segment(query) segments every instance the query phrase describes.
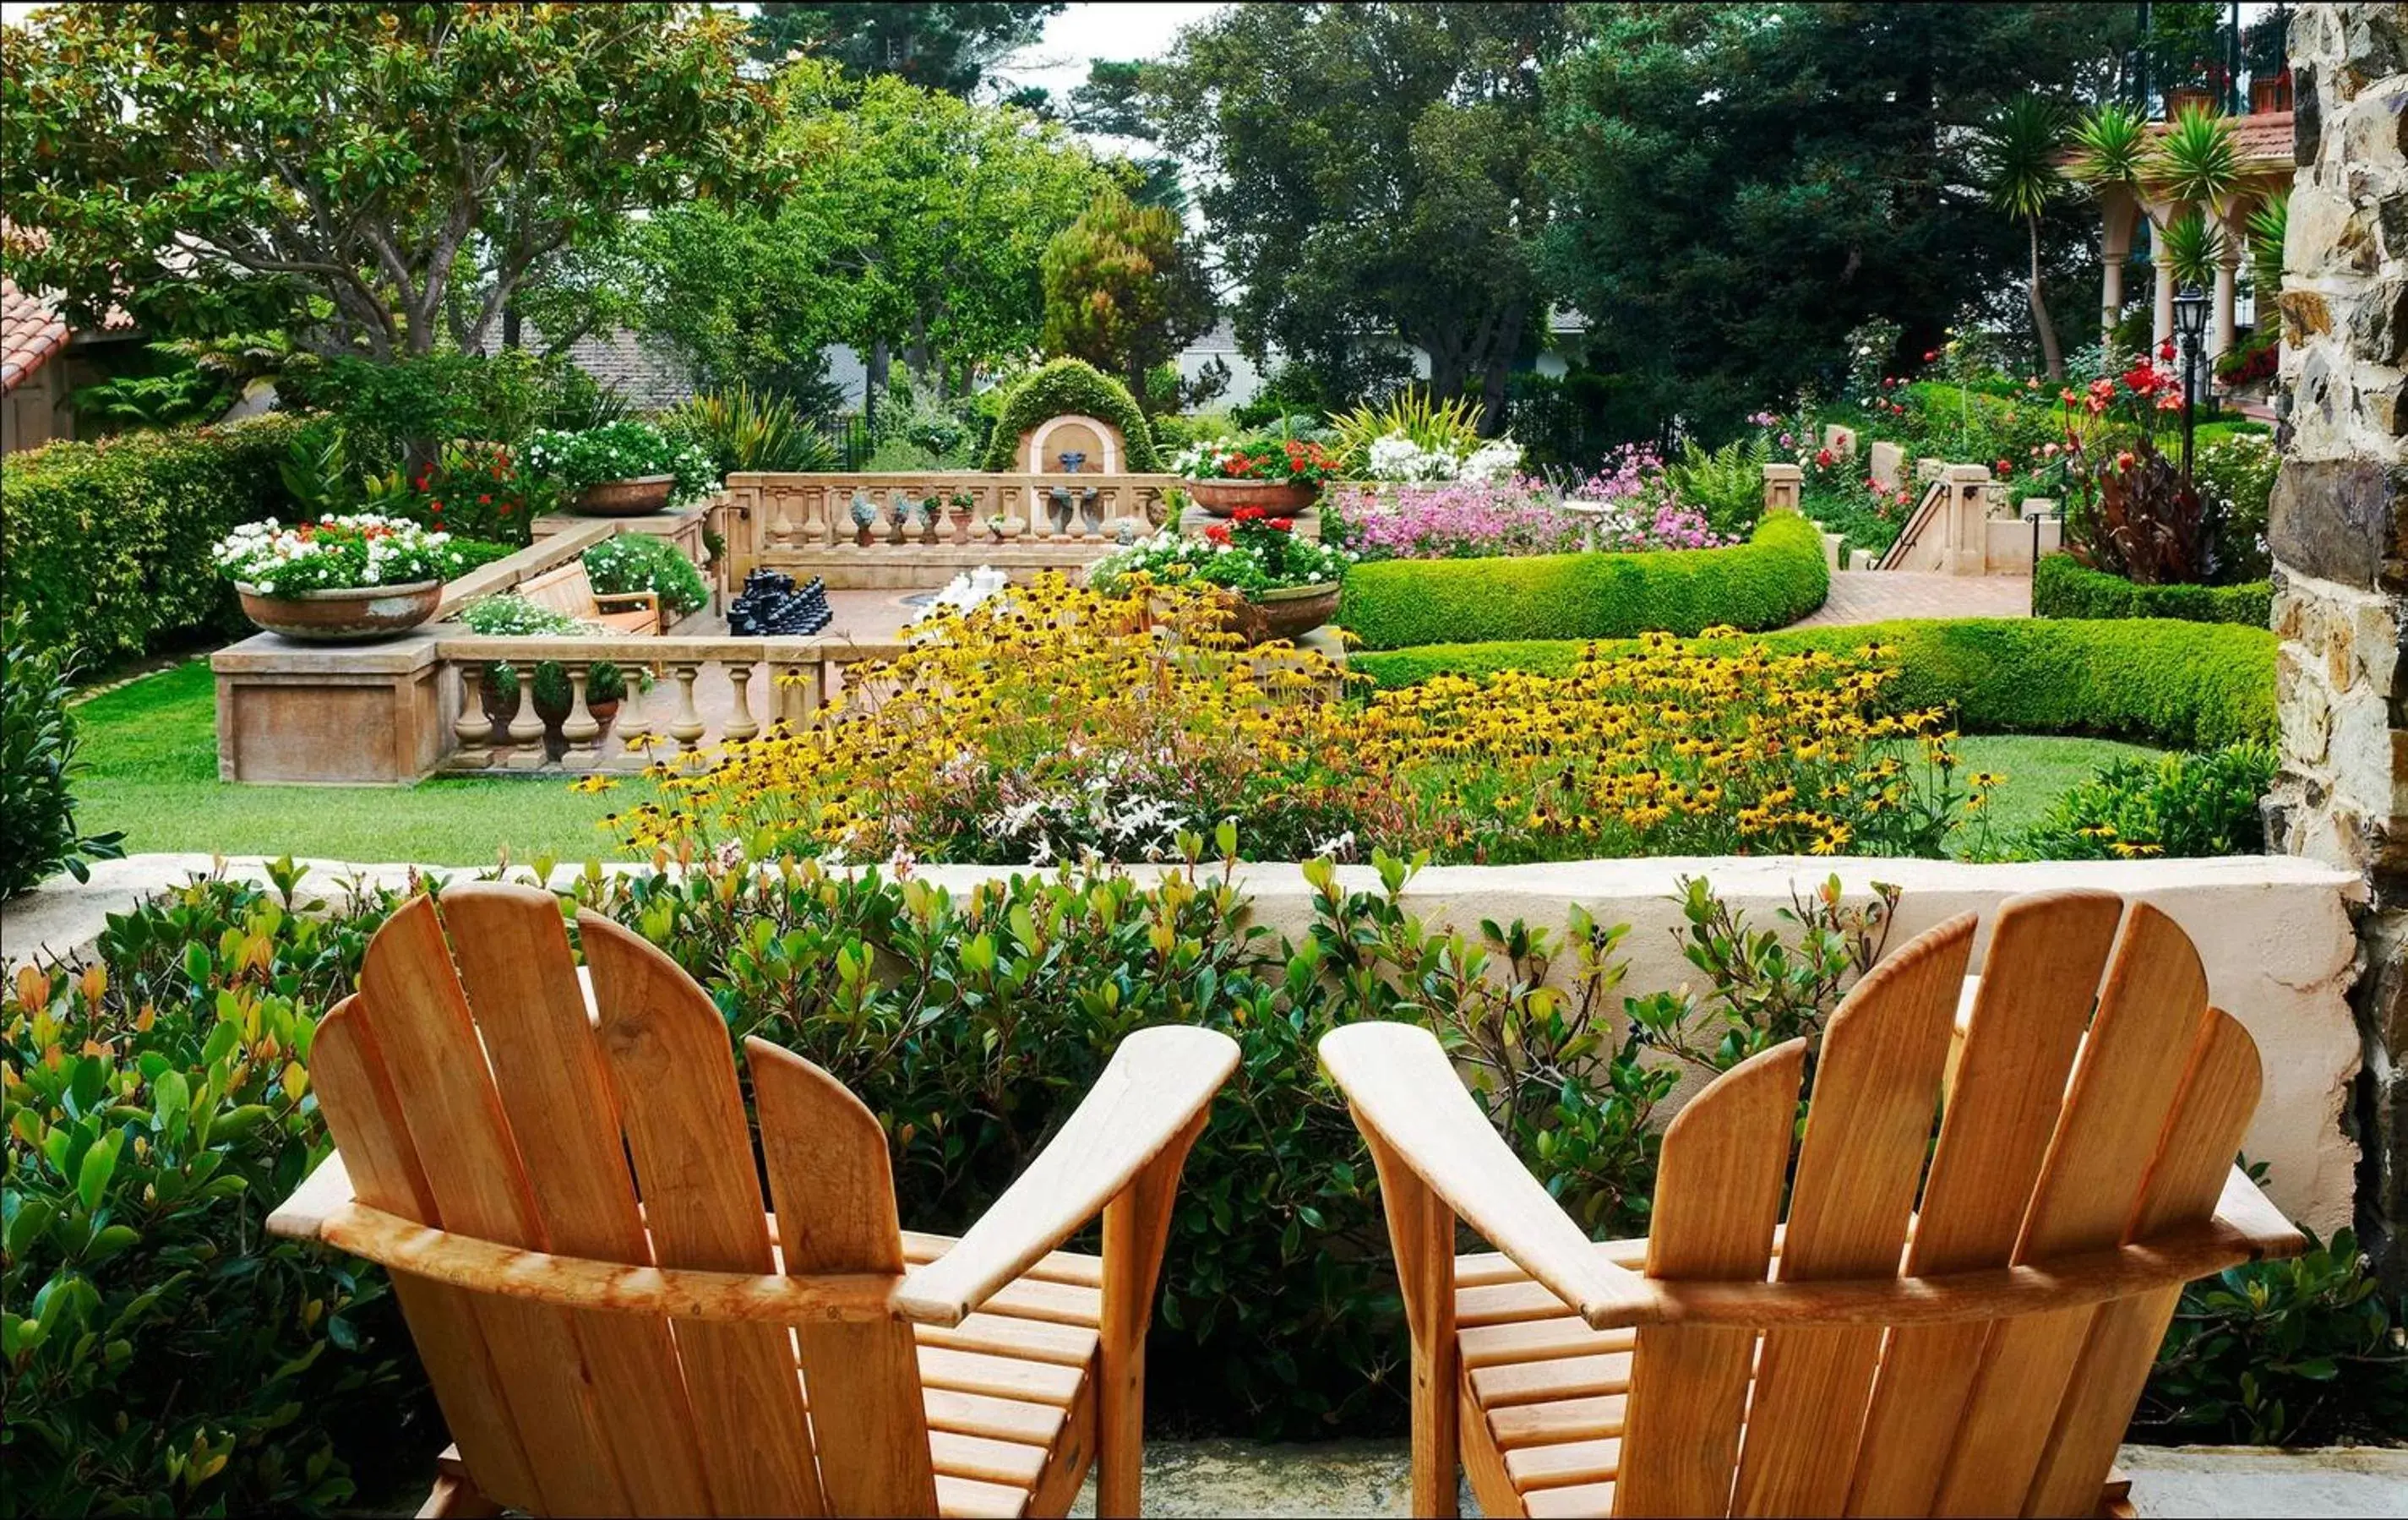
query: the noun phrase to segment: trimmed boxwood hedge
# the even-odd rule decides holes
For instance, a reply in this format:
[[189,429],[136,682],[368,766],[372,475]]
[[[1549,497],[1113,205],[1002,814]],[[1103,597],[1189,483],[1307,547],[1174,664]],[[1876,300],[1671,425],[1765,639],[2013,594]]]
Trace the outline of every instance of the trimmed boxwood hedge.
[[1087,415],[1119,427],[1125,443],[1125,471],[1149,474],[1161,468],[1147,419],[1125,385],[1080,360],[1058,359],[1035,371],[1014,388],[1003,403],[980,466],[984,472],[1002,473],[1015,470],[1015,454],[1021,436],[1050,418],[1062,415]]
[[279,469],[301,423],[292,417],[274,414],[228,424],[126,435],[93,442],[58,441],[10,457],[0,478],[0,608],[26,612],[28,637],[100,660],[140,654],[179,633],[236,630],[243,625],[232,588],[216,575],[210,550],[234,525],[272,516],[291,519],[298,509],[282,486]]
[[1653,630],[1692,635],[1716,624],[1763,630],[1791,624],[1823,605],[1829,583],[1819,531],[1799,515],[1783,512],[1763,520],[1747,544],[1727,548],[1622,553],[1599,552],[1455,560],[1398,560],[1361,565],[1349,571],[1337,622],[1369,650],[1396,649],[1443,640],[1467,643],[1521,639],[1621,638]]
[[2082,565],[2067,554],[2044,555],[2036,568],[2032,592],[2034,615],[2050,618],[2094,619],[2161,618],[2193,622],[2238,624],[2263,628],[2271,625],[2272,585],[2266,581],[2227,586],[2176,585],[2144,586]]
[[[1779,652],[1851,651],[1873,641],[1896,646],[1901,676],[1892,690],[1902,707],[1951,706],[1967,732],[2110,736],[2186,749],[2211,749],[2244,739],[2272,740],[2276,734],[2274,636],[2267,629],[2167,620],[1966,619],[1898,621],[1874,624],[1784,630],[1752,638]],[[1440,673],[1475,674],[1507,668],[1557,675],[1568,669],[1585,644],[1578,639],[1431,646],[1353,656],[1351,667],[1384,686],[1405,685]],[[1601,641],[1607,650],[1637,649],[1637,641]]]

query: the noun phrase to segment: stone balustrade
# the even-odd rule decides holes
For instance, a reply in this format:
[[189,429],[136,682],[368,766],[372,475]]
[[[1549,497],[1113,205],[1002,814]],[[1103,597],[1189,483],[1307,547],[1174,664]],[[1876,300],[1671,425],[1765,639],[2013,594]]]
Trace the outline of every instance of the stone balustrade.
[[1008,474],[922,471],[868,473],[738,473],[730,475],[713,512],[712,527],[727,544],[732,584],[756,565],[771,565],[804,578],[819,574],[831,588],[941,585],[962,571],[987,563],[1023,579],[1042,569],[1074,570],[1119,544],[1151,533],[1168,518],[1164,493],[1178,484],[1178,477],[1160,474]]
[[[839,688],[844,666],[896,657],[901,645],[820,638],[462,638],[438,639],[436,658],[457,672],[457,694],[448,721],[457,746],[444,763],[445,770],[635,770],[669,755],[756,738],[775,724],[798,731],[814,725],[827,698]],[[552,753],[552,732],[535,703],[538,666],[558,665],[569,687],[570,702],[556,729],[561,753]],[[617,668],[626,689],[615,710],[597,710],[591,695],[597,665]],[[514,692],[515,699],[486,704],[488,691]]]

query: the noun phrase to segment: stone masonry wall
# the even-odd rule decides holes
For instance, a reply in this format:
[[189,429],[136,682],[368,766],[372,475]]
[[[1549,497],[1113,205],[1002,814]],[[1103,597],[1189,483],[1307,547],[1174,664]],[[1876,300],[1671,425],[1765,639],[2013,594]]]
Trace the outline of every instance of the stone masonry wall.
[[2395,1284],[2408,1282],[2408,6],[2339,3],[2297,7],[2290,30],[2299,166],[2289,213],[2282,306],[2290,436],[2271,510],[2284,770],[2267,808],[2272,847],[2362,872],[2372,891],[2360,931],[2363,970],[2356,998],[2364,1063],[2352,1118],[2362,1153],[2358,1205],[2361,1239]]

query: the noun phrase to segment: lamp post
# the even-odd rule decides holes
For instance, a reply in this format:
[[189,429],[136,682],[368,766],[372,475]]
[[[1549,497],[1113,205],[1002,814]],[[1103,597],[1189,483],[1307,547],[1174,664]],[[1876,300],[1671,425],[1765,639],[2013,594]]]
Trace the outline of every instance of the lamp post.
[[2173,324],[2181,349],[2183,401],[2181,477],[2187,483],[2192,474],[2197,371],[2210,303],[2207,294],[2196,282],[2185,284],[2173,299]]

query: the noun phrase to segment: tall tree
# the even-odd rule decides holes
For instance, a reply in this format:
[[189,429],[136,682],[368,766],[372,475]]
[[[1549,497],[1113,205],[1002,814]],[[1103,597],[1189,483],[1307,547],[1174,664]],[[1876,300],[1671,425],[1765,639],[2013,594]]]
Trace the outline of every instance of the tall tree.
[[1116,189],[1100,195],[1047,246],[1040,266],[1045,298],[1043,345],[1048,353],[1077,357],[1123,379],[1135,396],[1147,396],[1146,375],[1152,368],[1174,358],[1188,341],[1212,323],[1213,299],[1174,212],[1158,207],[1139,207]]
[[754,56],[775,64],[800,50],[827,58],[855,79],[888,74],[918,86],[967,98],[991,80],[995,66],[1011,52],[1040,38],[1047,20],[1067,7],[1058,0],[1042,3],[853,3],[814,4],[767,0],[750,21]]
[[[1676,422],[1710,435],[1809,382],[1837,383],[1848,330],[1876,315],[1900,323],[1909,353],[1931,348],[1970,306],[1989,317],[2028,251],[1985,203],[1971,159],[1982,124],[2011,96],[2032,89],[2072,99],[2097,95],[2133,24],[2129,7],[2057,4],[2014,6],[1639,4],[1583,7],[1584,40],[1548,72],[1551,224],[1547,266],[1566,302],[1589,318],[1591,363],[1613,374],[1649,431]],[[2043,260],[2060,275],[2090,256],[2088,237],[2042,225]]]
[[1143,98],[1170,149],[1208,172],[1198,200],[1237,288],[1233,313],[1240,340],[1258,360],[1272,346],[1313,369],[1325,393],[1344,397],[1395,380],[1397,338],[1428,353],[1431,388],[1440,394],[1478,394],[1492,425],[1501,422],[1507,373],[1533,337],[1541,306],[1535,259],[1549,204],[1536,169],[1542,135],[1540,70],[1570,36],[1566,11],[1526,3],[1234,6],[1184,32],[1163,66],[1144,74]]
[[774,217],[732,206],[700,205],[660,212],[635,234],[630,324],[670,340],[703,377],[772,385],[827,343],[850,343],[868,359],[873,392],[885,386],[888,355],[900,352],[921,381],[940,387],[964,380],[971,369],[1037,347],[1044,309],[1039,263],[1049,241],[1113,184],[1111,171],[1059,125],[1040,122],[1015,108],[978,104],[882,76],[854,81],[824,60],[807,57],[790,64],[778,79],[785,117],[775,143],[798,167]]
[[2028,230],[2030,264],[2027,286],[2031,314],[2047,377],[2057,380],[2065,374],[2061,350],[2044,297],[2041,222],[2066,184],[2059,160],[2067,143],[2065,116],[2057,103],[2038,94],[2026,94],[2010,101],[1996,116],[1981,141],[1979,168],[1986,194],[1995,208],[2025,222]]
[[115,304],[155,331],[222,331],[288,323],[325,348],[383,357],[430,351],[441,338],[480,350],[528,272],[579,243],[604,238],[637,208],[723,194],[756,197],[776,189],[778,160],[766,150],[773,106],[767,86],[742,77],[741,22],[706,6],[423,6],[160,4],[49,7],[0,33],[0,213],[46,236],[10,260],[16,279],[57,293],[69,321],[91,324]]

